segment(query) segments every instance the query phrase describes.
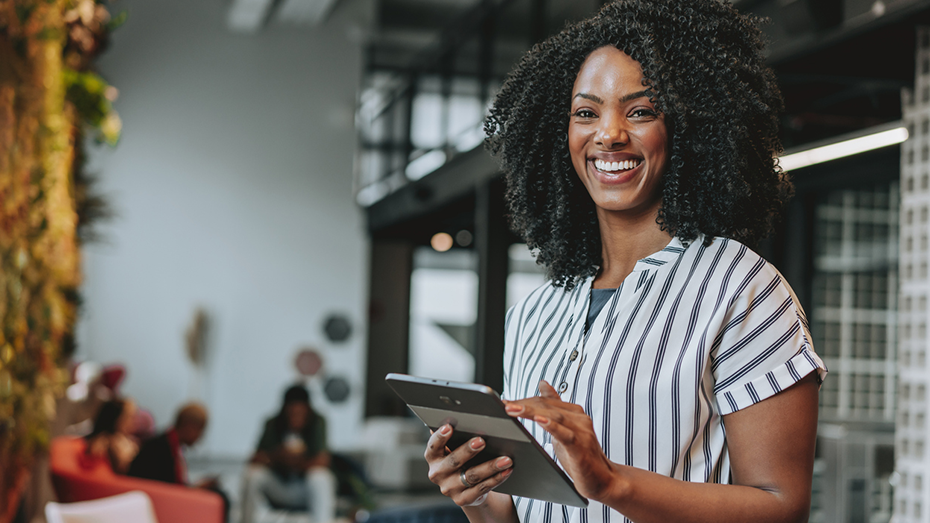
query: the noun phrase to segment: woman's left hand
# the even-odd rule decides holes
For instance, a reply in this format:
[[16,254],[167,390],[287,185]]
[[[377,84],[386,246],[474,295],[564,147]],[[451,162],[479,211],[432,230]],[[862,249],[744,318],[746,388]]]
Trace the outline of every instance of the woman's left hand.
[[616,467],[606,456],[596,436],[591,418],[586,414],[581,406],[562,401],[555,389],[545,381],[541,381],[539,385],[540,395],[516,401],[505,401],[507,413],[513,417],[532,419],[551,435],[556,454],[562,466],[574,482],[576,488],[582,496],[596,501],[600,501],[611,497],[617,475]]

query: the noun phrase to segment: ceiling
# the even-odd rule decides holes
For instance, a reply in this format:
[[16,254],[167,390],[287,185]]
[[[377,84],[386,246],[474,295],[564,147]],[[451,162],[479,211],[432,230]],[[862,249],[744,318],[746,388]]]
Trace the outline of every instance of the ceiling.
[[[737,9],[769,19],[762,27],[768,41],[769,63],[778,75],[786,106],[783,127],[783,141],[787,148],[901,119],[901,89],[913,85],[915,64],[915,34],[917,25],[930,24],[930,0],[732,0]],[[595,12],[603,1],[599,0],[379,0],[377,10],[377,28],[370,40],[368,63],[370,69],[404,71],[417,64],[442,63],[447,49],[455,49],[456,69],[463,68],[480,53],[476,40],[455,41],[455,35],[466,31],[488,9],[499,9],[493,42],[496,57],[493,75],[503,77],[532,43],[563,28],[567,21],[581,19]]]
[[[778,74],[786,104],[784,123],[784,144],[789,147],[901,119],[901,88],[913,85],[915,61],[915,26],[930,23],[930,0],[731,0],[738,9],[771,19],[763,28],[769,41],[770,64]],[[502,77],[532,43],[562,28],[568,21],[580,19],[596,11],[603,0],[375,0],[375,23],[368,36],[367,69],[402,72],[440,67],[452,55],[457,71],[469,72],[479,60],[481,24],[487,12],[496,10],[493,41],[495,59],[491,74]],[[263,29],[270,22],[311,26],[323,24],[340,0],[232,0],[227,14],[230,28],[252,33]]]
[[268,22],[273,19],[280,22],[293,25],[314,26],[324,23],[327,17],[334,7],[338,0],[232,0],[227,11],[227,25],[232,31],[247,33],[255,33],[263,29]]
[[852,132],[901,119],[901,89],[914,86],[915,68],[916,27],[930,22],[930,0],[742,0],[736,7],[770,19],[762,28],[768,40],[769,64],[776,71],[785,102],[786,111],[783,123],[783,144],[788,148]]

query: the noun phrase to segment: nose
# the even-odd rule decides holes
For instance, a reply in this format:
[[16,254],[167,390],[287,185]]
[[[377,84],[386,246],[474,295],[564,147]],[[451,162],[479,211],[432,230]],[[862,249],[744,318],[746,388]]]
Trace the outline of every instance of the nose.
[[618,115],[603,115],[600,120],[600,124],[595,137],[596,144],[607,149],[611,149],[622,146],[629,142],[629,137],[625,123],[625,119]]

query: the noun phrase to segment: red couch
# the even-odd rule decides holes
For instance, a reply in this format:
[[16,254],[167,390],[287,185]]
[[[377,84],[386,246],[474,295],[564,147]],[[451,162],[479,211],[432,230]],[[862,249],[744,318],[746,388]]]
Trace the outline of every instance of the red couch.
[[74,502],[91,500],[135,490],[144,491],[151,498],[159,523],[223,523],[224,510],[222,498],[213,492],[160,482],[135,478],[116,474],[107,464],[101,462],[87,469],[86,460],[81,459],[85,449],[85,439],[64,436],[53,439],[50,450],[50,466],[53,484],[60,502]]

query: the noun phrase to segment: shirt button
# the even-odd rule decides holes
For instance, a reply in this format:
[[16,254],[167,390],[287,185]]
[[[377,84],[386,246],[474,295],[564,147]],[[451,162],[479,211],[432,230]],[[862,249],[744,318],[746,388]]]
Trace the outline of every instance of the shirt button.
[[559,386],[559,390],[558,388],[559,393],[563,393],[568,389],[568,385],[567,382],[562,382]]
[[573,350],[573,351],[570,356],[569,360],[571,361],[575,361],[577,358],[579,354],[577,350]]

